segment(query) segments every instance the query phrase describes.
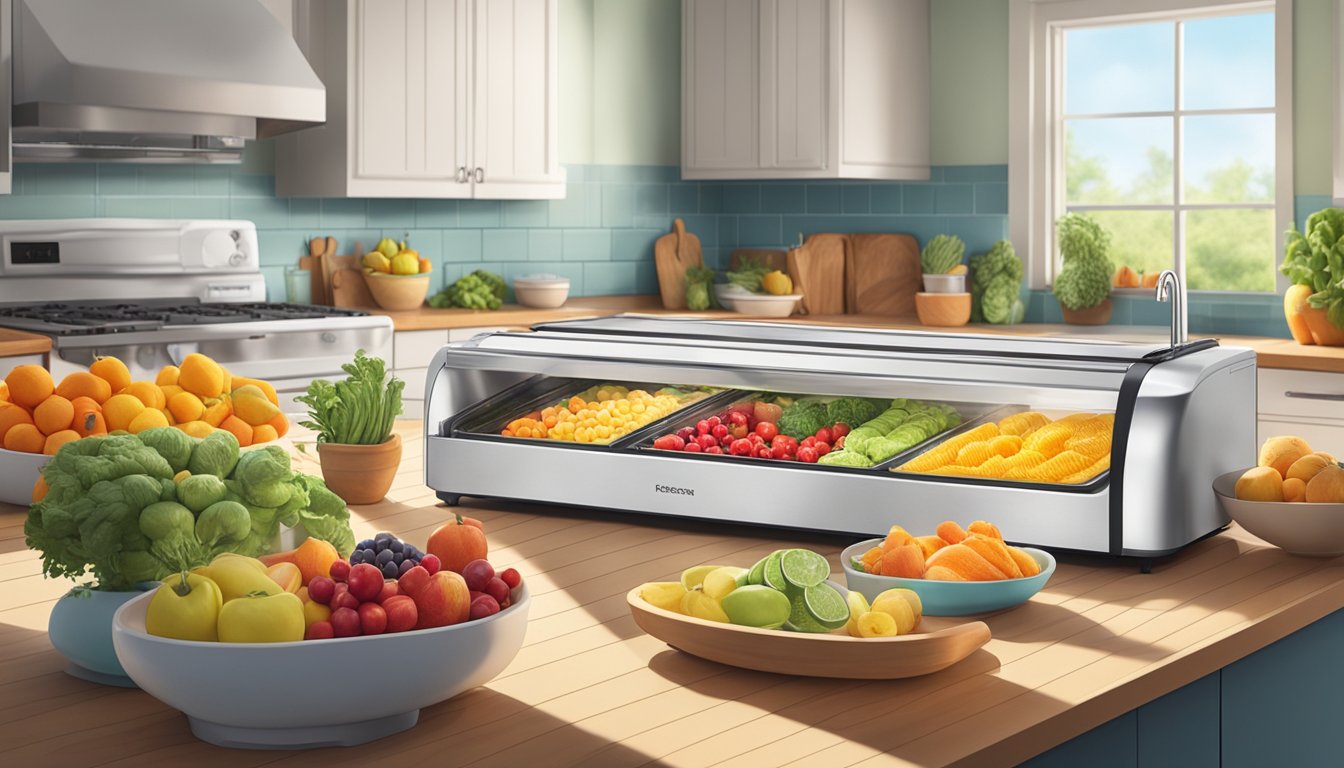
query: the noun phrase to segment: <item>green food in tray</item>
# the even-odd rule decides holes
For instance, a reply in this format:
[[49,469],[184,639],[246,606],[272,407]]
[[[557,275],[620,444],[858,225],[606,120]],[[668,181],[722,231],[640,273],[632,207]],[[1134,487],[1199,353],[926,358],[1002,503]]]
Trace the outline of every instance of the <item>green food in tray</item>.
[[[902,398],[893,400],[889,408],[850,432],[846,438],[844,453],[861,455],[870,462],[869,466],[880,463],[960,423],[962,418],[955,408],[943,403],[929,403]],[[825,463],[849,466],[864,466],[849,463],[857,460],[846,455]]]

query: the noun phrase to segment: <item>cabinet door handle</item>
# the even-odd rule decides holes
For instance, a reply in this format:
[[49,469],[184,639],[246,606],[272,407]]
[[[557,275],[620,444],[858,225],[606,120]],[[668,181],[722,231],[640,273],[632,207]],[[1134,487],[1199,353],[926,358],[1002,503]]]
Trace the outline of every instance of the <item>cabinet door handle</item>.
[[484,171],[482,167],[476,167],[474,173],[475,179],[475,183],[484,183],[485,179]]
[[468,170],[466,166],[459,166],[455,175],[455,181],[458,183],[468,183]]
[[1329,401],[1344,402],[1344,393],[1320,393],[1296,391],[1285,391],[1284,395],[1289,398]]

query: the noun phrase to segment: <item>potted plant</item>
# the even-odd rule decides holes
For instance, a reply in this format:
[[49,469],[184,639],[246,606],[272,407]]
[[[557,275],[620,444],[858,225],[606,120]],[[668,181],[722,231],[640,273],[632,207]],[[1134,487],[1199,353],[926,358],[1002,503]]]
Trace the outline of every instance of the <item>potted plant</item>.
[[396,473],[401,457],[401,439],[392,430],[394,419],[402,413],[401,394],[405,383],[396,377],[387,377],[384,360],[366,356],[361,348],[353,361],[342,366],[348,377],[334,384],[325,380],[313,380],[305,394],[295,399],[308,406],[311,420],[300,423],[318,433],[317,444],[323,476],[328,486],[349,504],[370,504],[384,498]]
[[1280,269],[1293,283],[1284,296],[1285,315],[1292,336],[1298,343],[1334,346],[1344,346],[1344,209],[1328,208],[1314,213],[1307,218],[1304,235],[1293,228],[1287,232],[1284,261]]
[[1059,218],[1056,227],[1062,266],[1053,286],[1053,291],[1061,306],[1065,321],[1074,324],[1099,325],[1109,322],[1112,309],[1110,297],[1111,283],[1114,267],[1109,257],[1110,235],[1092,218],[1084,214],[1071,213]]
[[972,321],[996,324],[1015,324],[1023,321],[1025,314],[1025,306],[1020,297],[1020,285],[1024,270],[1021,260],[1017,256],[1011,243],[1007,240],[1000,240],[993,245],[987,254],[972,256],[971,261]]
[[940,234],[930,239],[921,251],[921,262],[924,290],[929,293],[965,293],[965,276],[968,268],[961,262],[965,252],[965,243],[955,235]]

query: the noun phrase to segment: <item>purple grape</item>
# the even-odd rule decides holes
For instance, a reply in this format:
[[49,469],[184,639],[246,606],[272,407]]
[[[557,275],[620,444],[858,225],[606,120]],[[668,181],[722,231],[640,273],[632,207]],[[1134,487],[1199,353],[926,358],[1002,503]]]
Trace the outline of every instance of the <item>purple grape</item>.
[[388,545],[388,549],[395,553],[402,553],[405,545],[399,540],[393,539]]
[[385,578],[397,578],[399,575],[399,569],[395,564],[388,562],[382,566],[382,571]]
[[416,563],[408,559],[403,561],[398,568],[398,576],[403,575],[416,565]]
[[376,564],[380,566],[380,567],[392,562],[394,554],[391,550],[385,549],[375,555]]

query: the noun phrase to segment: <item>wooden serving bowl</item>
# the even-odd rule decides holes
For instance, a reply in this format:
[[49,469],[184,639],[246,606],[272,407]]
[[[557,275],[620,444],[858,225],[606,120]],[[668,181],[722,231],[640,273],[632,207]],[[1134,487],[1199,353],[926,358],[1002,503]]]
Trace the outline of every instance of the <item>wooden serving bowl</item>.
[[952,327],[965,325],[969,321],[971,313],[971,293],[939,293],[917,292],[915,296],[916,312],[921,323],[929,326]]
[[365,274],[366,282],[374,300],[382,308],[388,310],[413,310],[424,304],[430,286],[431,272],[412,275],[395,275],[376,272],[371,274]]

